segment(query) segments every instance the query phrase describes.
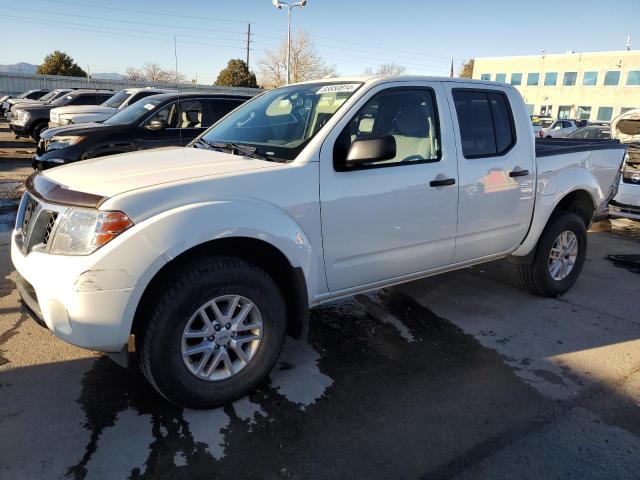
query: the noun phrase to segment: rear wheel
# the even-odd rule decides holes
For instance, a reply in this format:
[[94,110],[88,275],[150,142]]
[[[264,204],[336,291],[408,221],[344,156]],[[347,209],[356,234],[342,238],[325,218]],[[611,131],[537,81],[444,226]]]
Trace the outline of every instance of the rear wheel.
[[520,275],[523,282],[532,292],[542,296],[554,297],[563,293],[570,289],[576,281],[580,274],[586,257],[587,241],[586,227],[583,220],[576,214],[568,212],[562,212],[550,221],[539,239],[534,258],[531,263],[520,265]]
[[150,308],[148,322],[142,332],[139,342],[141,369],[155,389],[174,403],[189,408],[213,408],[236,399],[255,387],[269,372],[281,351],[286,331],[285,305],[281,292],[271,277],[261,269],[241,259],[229,257],[204,258],[181,269],[173,283],[167,285],[160,293],[158,303]]

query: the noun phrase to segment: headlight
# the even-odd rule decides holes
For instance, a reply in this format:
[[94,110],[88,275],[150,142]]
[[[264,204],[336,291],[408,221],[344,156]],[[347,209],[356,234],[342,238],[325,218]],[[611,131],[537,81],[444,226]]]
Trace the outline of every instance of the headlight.
[[124,212],[115,211],[84,210],[69,208],[62,219],[56,231],[50,251],[51,254],[74,255],[88,255],[107,243],[132,226],[134,224]]
[[52,137],[48,146],[46,150],[56,150],[66,148],[72,145],[76,144],[86,137],[80,136],[55,136]]
[[30,115],[29,113],[23,110],[18,109],[13,111],[13,115],[15,123],[24,123],[29,119]]

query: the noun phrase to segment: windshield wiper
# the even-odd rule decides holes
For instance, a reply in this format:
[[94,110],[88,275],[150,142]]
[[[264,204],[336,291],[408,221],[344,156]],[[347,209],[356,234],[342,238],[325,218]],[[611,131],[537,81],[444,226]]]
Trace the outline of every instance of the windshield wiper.
[[232,154],[236,155],[240,154],[248,156],[254,158],[263,160],[267,160],[267,157],[258,153],[256,148],[250,146],[239,144],[235,142],[207,142],[208,145],[214,148],[225,150],[227,150]]

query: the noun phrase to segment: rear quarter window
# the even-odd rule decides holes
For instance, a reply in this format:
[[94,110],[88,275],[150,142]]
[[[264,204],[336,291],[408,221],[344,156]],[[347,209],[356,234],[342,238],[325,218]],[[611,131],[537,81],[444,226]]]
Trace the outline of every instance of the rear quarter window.
[[516,139],[513,116],[507,97],[503,93],[491,90],[453,89],[453,96],[459,125],[462,149],[465,158],[477,158],[502,155],[508,152],[515,143]]

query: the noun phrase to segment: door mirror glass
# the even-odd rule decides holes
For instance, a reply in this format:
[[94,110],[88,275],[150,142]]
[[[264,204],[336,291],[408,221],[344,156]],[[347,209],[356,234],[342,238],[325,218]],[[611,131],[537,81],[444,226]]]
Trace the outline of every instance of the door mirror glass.
[[147,129],[156,131],[159,130],[163,130],[167,128],[167,122],[163,119],[156,118],[156,119],[151,120],[146,126]]
[[388,160],[395,158],[396,154],[396,141],[393,135],[382,135],[356,140],[351,144],[346,158],[345,165],[348,168],[358,167],[372,162]]

